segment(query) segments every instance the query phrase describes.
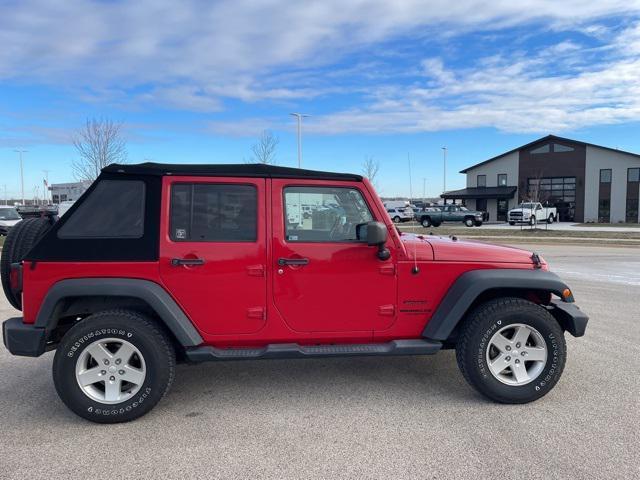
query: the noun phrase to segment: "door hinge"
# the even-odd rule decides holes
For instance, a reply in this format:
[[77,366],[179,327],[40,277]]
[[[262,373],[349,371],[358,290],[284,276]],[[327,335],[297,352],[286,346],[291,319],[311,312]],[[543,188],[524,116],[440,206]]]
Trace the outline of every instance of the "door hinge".
[[385,305],[379,306],[379,315],[386,316],[394,316],[395,314],[395,305],[389,304],[391,305]]
[[249,276],[260,277],[264,277],[265,275],[265,269],[264,265],[251,265],[247,267],[247,272]]
[[263,307],[252,307],[247,309],[247,318],[266,320],[266,309]]

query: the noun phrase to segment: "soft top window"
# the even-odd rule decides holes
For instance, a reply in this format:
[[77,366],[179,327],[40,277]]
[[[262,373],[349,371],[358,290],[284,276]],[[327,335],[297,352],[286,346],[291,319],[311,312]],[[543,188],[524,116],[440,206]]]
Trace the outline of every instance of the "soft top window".
[[57,232],[60,239],[70,238],[142,238],[144,230],[145,182],[136,180],[101,180],[70,216]]

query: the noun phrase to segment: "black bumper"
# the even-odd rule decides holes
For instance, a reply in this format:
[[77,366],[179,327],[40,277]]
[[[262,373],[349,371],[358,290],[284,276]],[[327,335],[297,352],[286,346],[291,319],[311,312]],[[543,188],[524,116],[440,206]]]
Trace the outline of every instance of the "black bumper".
[[44,328],[38,328],[31,324],[26,324],[19,318],[10,318],[3,323],[3,342],[12,355],[36,357],[42,355],[46,349],[46,341],[47,335]]
[[575,337],[580,337],[584,335],[589,318],[573,303],[564,302],[559,300],[552,300],[550,306],[551,312],[561,325],[563,329]]

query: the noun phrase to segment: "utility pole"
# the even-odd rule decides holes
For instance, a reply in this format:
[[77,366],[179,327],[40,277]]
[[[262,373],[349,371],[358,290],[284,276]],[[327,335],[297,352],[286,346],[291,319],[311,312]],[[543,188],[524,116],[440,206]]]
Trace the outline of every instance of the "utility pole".
[[448,147],[444,146],[442,147],[443,153],[443,193],[447,192],[446,191],[446,170],[447,152],[447,148]]
[[423,194],[422,198],[423,202],[423,206],[425,205],[426,201],[426,178],[423,177]]
[[409,203],[411,204],[413,198],[412,193],[412,182],[411,167],[410,154],[408,153],[407,155],[409,171],[409,194],[410,192],[409,199]]
[[15,152],[19,153],[20,168],[21,184],[21,189],[22,205],[25,206],[24,185],[23,165],[23,161],[22,154],[27,152],[29,151],[25,150],[16,149]]
[[7,186],[8,185],[4,184],[4,195],[5,205],[9,206],[8,205],[8,201]]
[[302,136],[301,132],[302,124],[302,119],[311,116],[307,114],[297,113],[291,113],[289,114],[297,118],[297,136],[298,158],[298,168],[301,168],[302,162]]

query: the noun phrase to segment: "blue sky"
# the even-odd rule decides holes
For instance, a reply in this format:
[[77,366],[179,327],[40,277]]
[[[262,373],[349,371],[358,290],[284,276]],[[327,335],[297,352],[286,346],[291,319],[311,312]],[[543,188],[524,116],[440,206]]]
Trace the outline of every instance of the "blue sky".
[[447,189],[463,187],[464,179],[458,170],[546,134],[551,133],[640,153],[640,1],[451,1],[375,0],[304,2],[240,0],[226,2],[92,1],[0,0],[0,197],[6,183],[10,196],[20,191],[16,148],[25,148],[26,195],[32,195],[47,168],[52,182],[73,181],[70,164],[76,156],[69,139],[88,117],[107,117],[124,123],[130,161],[243,163],[261,130],[270,129],[280,138],[276,159],[280,165],[296,166],[295,124],[288,112],[308,112],[303,131],[304,168],[359,172],[366,155],[380,161],[379,183],[383,196],[409,194],[407,155],[411,155],[414,196],[421,196],[425,178],[429,197],[442,191],[442,145],[448,148]]

